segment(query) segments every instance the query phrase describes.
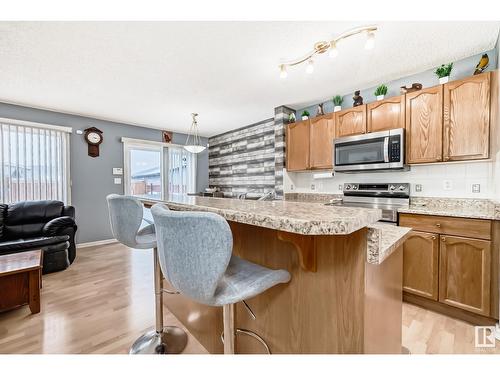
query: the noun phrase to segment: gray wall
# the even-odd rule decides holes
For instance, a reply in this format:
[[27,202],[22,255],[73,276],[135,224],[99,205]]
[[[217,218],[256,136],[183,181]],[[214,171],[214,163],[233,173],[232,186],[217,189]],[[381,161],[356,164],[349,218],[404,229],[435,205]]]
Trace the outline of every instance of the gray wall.
[[[74,131],[71,135],[70,170],[72,183],[71,194],[71,203],[76,209],[77,223],[79,227],[77,234],[77,242],[82,243],[103,240],[112,238],[105,198],[108,194],[113,193],[123,194],[123,185],[115,185],[113,182],[112,167],[123,167],[123,145],[120,138],[125,137],[148,140],[161,141],[161,131],[119,123],[31,108],[3,103],[0,103],[0,117],[71,127]],[[89,157],[87,153],[87,145],[82,136],[75,133],[77,129],[85,129],[94,126],[103,131],[104,140],[100,147],[100,156],[96,158]],[[206,150],[198,155],[197,164],[197,190],[201,191],[208,186],[208,153]],[[173,143],[181,144],[185,143],[186,134],[173,133]],[[207,139],[203,137],[202,142],[206,145]]]
[[[438,85],[438,79],[434,72],[435,68],[414,75],[387,82],[380,82],[380,84],[385,83],[388,87],[388,92],[386,97],[390,97],[400,95],[400,87],[406,85],[411,86],[412,83],[421,83],[424,88]],[[482,54],[482,53],[455,62],[450,77],[450,81],[460,79],[472,75],[477,64]],[[332,97],[338,94],[343,95],[342,109],[351,108],[353,104],[352,98],[354,91],[361,88],[353,87],[352,92],[347,94],[332,92]],[[489,66],[487,71],[495,70],[498,65],[498,53],[497,48],[489,51],[483,52],[488,54],[489,58]],[[376,87],[369,87],[371,88],[361,89],[361,95],[364,101],[364,104],[376,101],[374,93]],[[300,120],[301,114],[303,110],[308,110],[311,117],[316,116],[317,108],[317,104],[308,107],[297,109],[296,114],[297,119]],[[333,107],[332,98],[323,101],[323,108],[325,113],[333,112]]]

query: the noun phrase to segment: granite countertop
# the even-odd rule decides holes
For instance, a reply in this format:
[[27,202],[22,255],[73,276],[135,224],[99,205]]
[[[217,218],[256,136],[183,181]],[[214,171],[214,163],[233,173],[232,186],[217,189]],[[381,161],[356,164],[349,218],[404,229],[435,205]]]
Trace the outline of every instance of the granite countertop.
[[409,208],[402,208],[398,209],[398,213],[403,213],[431,215],[483,219],[494,220],[500,220],[500,204],[491,200],[481,199],[442,198],[429,198],[411,197]]
[[367,262],[373,264],[380,264],[392,254],[399,246],[403,244],[411,232],[411,228],[392,225],[378,222],[380,223],[375,223],[368,226],[367,247]]
[[307,235],[336,235],[349,234],[376,222],[381,219],[381,210],[376,209],[326,206],[322,203],[313,203],[293,202],[284,200],[270,201],[259,201],[191,196],[182,196],[178,197],[171,197],[164,201],[142,199],[142,203],[164,203],[170,208],[176,210],[190,210],[212,212],[223,216],[226,220],[273,229]]

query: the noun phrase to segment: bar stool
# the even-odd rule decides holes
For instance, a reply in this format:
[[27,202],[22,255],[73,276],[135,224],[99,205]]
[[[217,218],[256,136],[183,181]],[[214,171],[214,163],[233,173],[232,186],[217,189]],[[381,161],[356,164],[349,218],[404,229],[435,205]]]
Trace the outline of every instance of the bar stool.
[[185,296],[206,305],[223,307],[223,341],[225,354],[235,354],[235,333],[247,334],[255,338],[265,346],[266,350],[270,353],[268,346],[262,338],[253,332],[241,329],[235,330],[234,313],[236,303],[255,296],[280,283],[287,283],[290,279],[290,274],[285,270],[272,270],[247,261],[232,255],[233,240],[230,228],[226,220],[219,215],[212,213],[188,211],[172,211],[162,204],[155,204],[151,210],[155,224],[160,265],[165,276],[173,286]]
[[114,237],[123,244],[129,247],[137,249],[148,249],[153,248],[154,260],[154,274],[155,308],[156,317],[155,330],[147,332],[138,338],[133,344],[128,354],[174,354],[181,353],[187,343],[187,335],[181,328],[173,326],[163,326],[163,292],[176,293],[162,289],[162,275],[158,259],[158,255],[155,229],[154,225],[145,220],[149,224],[141,229],[141,224],[143,220],[143,207],[139,200],[133,197],[113,194],[107,196],[107,198],[112,232]]

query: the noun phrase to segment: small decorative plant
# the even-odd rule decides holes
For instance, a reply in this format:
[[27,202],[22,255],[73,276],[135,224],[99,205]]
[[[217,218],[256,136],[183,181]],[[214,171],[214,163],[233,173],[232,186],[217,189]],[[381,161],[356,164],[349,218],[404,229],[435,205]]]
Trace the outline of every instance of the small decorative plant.
[[341,105],[343,101],[343,97],[339,95],[337,95],[332,98],[332,99],[334,106],[334,112],[340,111],[341,109]]
[[385,84],[381,84],[381,85],[377,87],[374,93],[374,94],[377,98],[377,100],[382,100],[387,93],[388,89],[386,85]]
[[302,120],[307,120],[309,118],[310,114],[307,110],[304,110],[302,113],[301,118],[302,116]]
[[439,83],[443,84],[444,83],[448,82],[453,66],[453,62],[448,64],[444,64],[439,67],[435,70],[435,74],[437,75],[439,79]]

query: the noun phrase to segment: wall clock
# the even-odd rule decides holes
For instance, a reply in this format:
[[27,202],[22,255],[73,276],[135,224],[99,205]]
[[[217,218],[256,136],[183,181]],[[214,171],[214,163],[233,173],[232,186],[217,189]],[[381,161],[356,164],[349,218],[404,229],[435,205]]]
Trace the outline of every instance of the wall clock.
[[90,127],[92,128],[85,129],[84,138],[85,140],[88,144],[88,155],[92,157],[98,157],[99,155],[99,146],[103,141],[103,132],[95,127]]

